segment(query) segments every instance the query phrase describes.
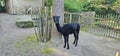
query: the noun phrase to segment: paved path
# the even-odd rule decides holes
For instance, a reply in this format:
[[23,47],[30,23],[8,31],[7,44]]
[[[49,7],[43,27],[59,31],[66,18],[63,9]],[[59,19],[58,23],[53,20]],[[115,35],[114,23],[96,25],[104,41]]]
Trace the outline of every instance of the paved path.
[[[72,41],[73,37],[71,34],[70,40],[71,44],[70,42],[70,50],[66,50],[66,49],[60,47],[63,47],[63,44],[58,47],[58,49],[62,52],[64,52],[68,54],[71,54],[71,56],[115,56],[117,51],[120,52],[120,40],[117,40],[105,37],[92,35],[92,34],[84,32],[81,32],[80,35],[79,39],[79,43],[77,47],[76,47],[72,44],[73,40]],[[63,54],[64,56],[67,54]]]
[[[52,56],[115,56],[117,51],[120,52],[120,40],[116,40],[111,38],[109,38],[98,36],[93,35],[89,33],[84,32],[80,32],[79,41],[79,43],[77,47],[76,47],[72,44],[73,40],[73,36],[71,34],[70,39],[70,49],[68,50],[64,48],[63,47],[63,43],[58,45],[59,46],[55,47],[55,53],[57,53]],[[0,14],[0,21],[1,19],[0,25],[2,24],[2,26],[0,26],[0,29],[1,29],[0,32],[0,56],[24,56],[26,55],[21,55],[18,53],[17,52],[15,47],[16,43],[15,42],[20,40],[24,38],[26,36],[30,35],[34,33],[33,28],[24,28],[26,29],[16,27],[15,24],[16,17],[17,18],[19,17],[26,18],[30,16],[16,15]],[[32,52],[32,53],[27,52],[28,55],[31,56],[42,56],[38,53]],[[28,47],[23,47],[26,48]]]

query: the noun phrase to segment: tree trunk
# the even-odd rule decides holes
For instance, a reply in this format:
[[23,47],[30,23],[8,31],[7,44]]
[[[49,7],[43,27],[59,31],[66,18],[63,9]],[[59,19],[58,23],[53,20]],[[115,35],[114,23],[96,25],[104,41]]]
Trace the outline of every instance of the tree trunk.
[[[59,18],[60,22],[59,22],[62,27],[64,20],[64,0],[53,0],[53,9],[52,7],[53,11],[52,9],[53,16],[60,16],[60,20]],[[56,44],[58,44],[62,42],[62,35],[58,32],[54,22],[53,23],[52,27],[53,25],[52,30],[52,34],[51,32],[52,36],[51,34],[52,38],[51,41],[55,43]]]

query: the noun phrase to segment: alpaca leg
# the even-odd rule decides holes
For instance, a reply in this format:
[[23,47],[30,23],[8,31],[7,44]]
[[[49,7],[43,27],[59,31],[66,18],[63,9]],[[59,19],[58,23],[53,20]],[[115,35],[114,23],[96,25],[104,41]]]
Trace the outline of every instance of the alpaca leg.
[[73,43],[74,45],[75,43],[75,38]]
[[75,44],[76,38],[75,32],[74,34],[74,40],[73,44]]
[[77,36],[78,35],[77,32],[74,32],[74,39],[75,37],[73,44],[76,44]]
[[64,46],[63,46],[65,49],[66,45],[66,37],[64,35]]
[[77,46],[78,42],[79,35],[80,27],[79,25],[78,25],[76,33],[76,42],[75,46]]
[[67,35],[66,39],[67,45],[67,49],[69,49],[69,37]]
[[78,40],[79,34],[77,32],[76,38],[76,42],[75,46],[77,46],[78,42]]

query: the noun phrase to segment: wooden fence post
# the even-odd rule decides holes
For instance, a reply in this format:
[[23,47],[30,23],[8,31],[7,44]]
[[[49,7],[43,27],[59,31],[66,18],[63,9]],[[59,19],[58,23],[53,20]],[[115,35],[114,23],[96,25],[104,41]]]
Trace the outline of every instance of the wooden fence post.
[[72,14],[70,12],[70,18],[69,23],[73,22],[72,21]]

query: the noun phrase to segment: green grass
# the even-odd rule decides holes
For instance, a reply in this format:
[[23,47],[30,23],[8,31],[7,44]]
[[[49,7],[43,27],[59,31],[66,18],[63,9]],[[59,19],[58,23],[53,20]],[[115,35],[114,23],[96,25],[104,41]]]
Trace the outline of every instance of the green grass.
[[53,52],[53,48],[49,48],[48,46],[44,46],[41,51],[40,49],[40,53],[41,52],[44,54],[52,54]]
[[16,47],[18,51],[23,52],[29,54],[29,51],[32,50],[36,51],[37,52],[42,54],[43,55],[49,56],[50,55],[54,52],[53,49],[55,49],[50,47],[51,45],[52,47],[51,42],[42,43],[42,42],[37,41],[34,35],[30,35],[32,36],[29,36],[21,40],[16,42]]
[[17,42],[16,45],[17,47],[22,46],[26,44],[28,44],[33,43],[37,45],[38,44],[40,43],[36,40],[36,39],[34,35],[30,35],[32,36],[29,36],[24,39]]

